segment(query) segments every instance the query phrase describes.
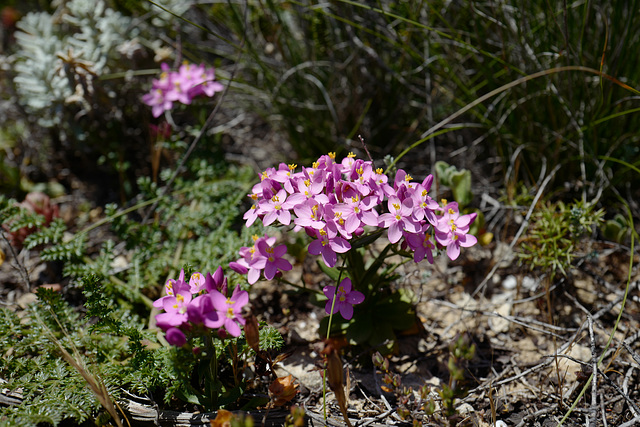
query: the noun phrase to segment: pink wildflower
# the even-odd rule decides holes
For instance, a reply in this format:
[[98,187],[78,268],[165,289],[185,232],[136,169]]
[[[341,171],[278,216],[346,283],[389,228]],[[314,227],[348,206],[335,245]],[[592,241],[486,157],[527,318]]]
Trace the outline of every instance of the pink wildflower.
[[340,283],[337,290],[335,286],[325,286],[323,292],[328,299],[325,308],[326,314],[334,314],[339,311],[342,316],[345,320],[350,320],[353,316],[353,306],[362,303],[366,297],[359,291],[352,290],[352,284],[351,279],[345,278]]
[[209,294],[213,304],[219,315],[223,320],[222,327],[231,335],[235,337],[240,336],[241,332],[240,325],[245,325],[245,320],[242,315],[242,309],[248,302],[248,293],[245,291],[241,291],[239,287],[236,287],[231,297],[228,298],[216,290]]

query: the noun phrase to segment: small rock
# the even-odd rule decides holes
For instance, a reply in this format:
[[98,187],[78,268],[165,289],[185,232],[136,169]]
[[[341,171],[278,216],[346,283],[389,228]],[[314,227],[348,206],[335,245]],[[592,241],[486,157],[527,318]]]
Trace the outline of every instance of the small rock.
[[[509,332],[510,321],[502,317],[493,317],[488,320],[488,323],[492,331],[497,334]],[[511,302],[506,302],[497,308],[494,312],[502,316],[509,316],[511,312],[513,306]]]
[[531,291],[535,291],[538,287],[539,285],[539,281],[529,276],[525,276],[523,279],[522,283],[522,287],[527,290]]
[[463,403],[456,408],[459,414],[463,416],[466,416],[475,412],[475,410],[470,404],[466,403]]
[[506,290],[511,290],[516,288],[517,284],[517,278],[513,275],[509,275],[504,279],[502,283],[502,287]]

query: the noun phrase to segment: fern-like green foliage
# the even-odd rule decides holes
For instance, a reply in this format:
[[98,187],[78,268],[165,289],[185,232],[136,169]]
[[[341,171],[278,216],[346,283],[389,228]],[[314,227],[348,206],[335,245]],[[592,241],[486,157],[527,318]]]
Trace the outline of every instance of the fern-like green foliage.
[[[41,288],[38,293],[39,301],[31,306],[23,318],[5,308],[0,308],[0,345],[6,355],[0,362],[0,376],[9,382],[4,386],[11,390],[21,390],[24,400],[21,405],[0,409],[0,417],[15,425],[35,426],[41,423],[56,425],[67,419],[79,423],[93,419],[103,410],[79,372],[63,359],[61,346],[69,353],[73,355],[86,372],[103,382],[113,399],[122,399],[124,390],[144,395],[154,391],[160,393],[173,378],[167,359],[169,352],[158,345],[152,333],[142,331],[144,324],[143,319],[98,294],[101,281],[96,275],[83,281],[87,288],[88,308],[93,318],[80,315],[76,309],[63,300],[61,294]],[[141,344],[143,340],[152,346],[158,347],[153,351],[145,350]],[[90,327],[88,323],[92,319],[97,322]]]
[[[8,381],[6,388],[23,391],[24,404],[0,410],[0,417],[19,425],[75,423],[89,422],[108,417],[82,376],[63,356],[63,350],[72,355],[83,369],[104,384],[113,400],[125,398],[124,391],[152,398],[159,404],[169,407],[178,399],[200,405],[204,409],[214,409],[235,404],[243,391],[243,359],[252,354],[242,336],[234,339],[196,338],[192,346],[208,349],[200,353],[184,348],[167,347],[159,341],[157,331],[148,329],[151,306],[167,276],[175,277],[181,266],[190,271],[212,271],[238,257],[238,249],[249,241],[254,228],[247,230],[241,218],[241,206],[254,180],[253,171],[225,166],[215,159],[204,160],[196,155],[184,175],[177,178],[172,191],[162,195],[156,184],[141,178],[142,198],[159,201],[151,220],[143,223],[138,215],[124,215],[115,204],[105,207],[113,238],[100,242],[90,239],[88,231],[71,232],[60,218],[45,226],[33,215],[21,220],[20,225],[40,225],[25,241],[25,248],[39,252],[42,261],[62,263],[65,287],[82,289],[81,310],[75,297],[72,303],[65,300],[65,293],[39,288],[37,301],[20,316],[7,309],[0,310],[0,351],[7,355],[0,363],[0,377]],[[263,325],[260,332],[261,349],[280,349],[284,342],[276,329]],[[25,213],[11,200],[0,197],[0,218],[10,225]],[[217,369],[217,376],[207,381],[200,376],[213,361]]]
[[48,227],[38,230],[27,237],[24,242],[25,247],[30,250],[40,245],[57,244],[62,241],[64,233],[67,229],[65,222],[60,218],[56,218],[50,223]]

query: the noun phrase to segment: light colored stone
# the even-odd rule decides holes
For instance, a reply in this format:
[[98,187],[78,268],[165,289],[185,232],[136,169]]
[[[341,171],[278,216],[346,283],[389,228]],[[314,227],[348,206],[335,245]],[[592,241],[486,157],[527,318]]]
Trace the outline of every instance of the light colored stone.
[[511,290],[516,288],[517,286],[517,278],[513,275],[508,275],[502,282],[502,287],[506,290]]
[[[501,333],[505,333],[509,331],[510,325],[511,322],[503,317],[496,316],[489,318],[488,322],[489,326],[493,332],[497,334]],[[495,313],[501,316],[509,316],[511,313],[513,305],[511,302],[506,302],[499,306],[495,311]]]

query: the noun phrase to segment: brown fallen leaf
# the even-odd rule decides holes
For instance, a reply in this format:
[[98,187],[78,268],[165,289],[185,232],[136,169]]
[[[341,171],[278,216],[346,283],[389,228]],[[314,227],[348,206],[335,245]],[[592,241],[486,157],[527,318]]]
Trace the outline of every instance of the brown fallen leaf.
[[231,427],[232,412],[223,409],[219,409],[215,419],[210,421],[212,427]]
[[289,376],[276,378],[269,387],[269,395],[271,399],[269,406],[272,407],[281,406],[292,400],[298,392],[298,384],[295,384],[292,375],[287,375]]

